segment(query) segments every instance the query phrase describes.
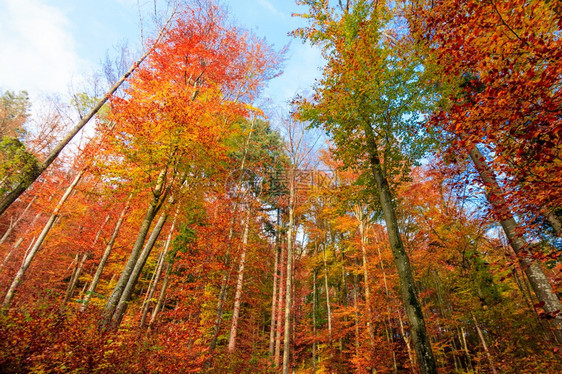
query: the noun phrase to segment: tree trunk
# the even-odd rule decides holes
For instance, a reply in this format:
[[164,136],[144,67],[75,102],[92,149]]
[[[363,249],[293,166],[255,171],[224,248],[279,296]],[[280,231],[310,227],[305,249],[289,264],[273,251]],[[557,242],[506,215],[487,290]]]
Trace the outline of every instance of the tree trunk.
[[280,362],[281,348],[281,344],[283,333],[283,300],[285,292],[284,285],[286,282],[285,278],[284,265],[286,265],[286,251],[281,239],[281,245],[282,251],[281,253],[279,266],[280,266],[279,290],[278,295],[277,320],[276,324],[277,334],[275,346],[275,350],[274,363],[276,368],[279,367]]
[[159,281],[161,276],[169,249],[172,239],[173,234],[175,230],[176,222],[179,211],[180,206],[178,206],[172,222],[168,236],[163,250],[155,273],[153,282],[147,294],[147,301],[145,301],[145,305],[143,307],[143,311],[140,323],[140,327],[143,328],[149,308],[150,303]]
[[141,272],[164,225],[168,217],[168,212],[162,214],[153,229],[151,234],[133,268],[114,313],[111,326],[114,330],[118,328],[126,311],[130,298],[138,281]]
[[326,297],[327,318],[329,335],[330,348],[331,348],[332,338],[332,327],[331,310],[330,299],[328,279],[327,261],[326,250],[324,244],[322,248],[323,252],[324,275],[324,285]]
[[21,244],[23,242],[23,238],[21,237],[14,243],[13,247],[7,254],[0,265],[0,272],[9,261],[11,257],[13,254]]
[[369,155],[371,169],[377,186],[379,202],[382,208],[391,247],[400,282],[400,290],[405,307],[413,342],[418,358],[419,367],[422,374],[437,374],[437,369],[425,323],[421,305],[418,299],[417,293],[409,259],[404,247],[400,234],[393,201],[388,182],[383,171],[373,130],[367,122],[364,126]]
[[291,172],[289,208],[289,221],[287,235],[287,257],[286,280],[285,295],[286,293],[285,308],[285,316],[283,358],[283,374],[289,374],[290,368],[290,349],[291,325],[290,321],[292,300],[292,280],[293,244],[294,216],[295,194],[295,190],[294,169]]
[[33,203],[37,198],[37,195],[35,195],[28,204],[24,210],[18,217],[15,221],[16,222],[11,222],[6,232],[5,232],[0,240],[0,245],[2,245],[12,232],[15,227],[16,227],[23,218]]
[[61,209],[64,204],[84,174],[87,169],[82,169],[76,176],[59,201],[49,219],[30,251],[26,255],[22,264],[12,282],[5,296],[3,303],[3,308],[9,308],[12,298],[13,298],[17,288],[21,282],[26,271],[30,265],[33,259],[39,250],[43,242],[50,231],[59,215]]
[[[82,270],[85,263],[89,256],[89,253],[83,253],[81,260],[77,264],[69,282],[66,292],[65,297],[62,303],[64,305],[71,299],[75,289]],[[78,260],[78,253],[77,258]]]
[[112,234],[111,238],[107,244],[99,264],[97,268],[93,278],[89,286],[82,306],[80,311],[85,311],[90,300],[92,296],[95,291],[100,278],[106,263],[111,253],[114,244],[123,222],[126,214],[129,208],[129,204],[132,197],[132,195],[130,195],[128,200],[119,217]]
[[313,307],[312,312],[313,332],[312,361],[313,373],[316,373],[316,367],[317,345],[316,340],[317,336],[316,331],[316,320],[317,298],[317,289],[316,284],[317,280],[316,269],[313,272]]
[[500,223],[508,239],[511,246],[518,257],[527,276],[534,292],[538,298],[544,305],[544,310],[555,316],[550,321],[555,336],[558,343],[562,342],[562,305],[558,297],[553,291],[549,281],[538,263],[533,260],[529,245],[521,234],[518,234],[518,226],[502,195],[500,187],[493,172],[489,167],[485,158],[475,145],[470,151],[470,156],[486,188],[488,201],[496,213],[500,218]]
[[128,260],[115,287],[104,308],[104,316],[101,322],[101,328],[104,329],[108,328],[123,292],[132,273],[136,264],[145,240],[153,220],[161,206],[163,198],[163,188],[167,171],[163,170],[158,177],[151,201],[148,207],[135,242]]
[[[76,268],[76,272],[71,279],[69,283],[65,297],[63,301],[63,305],[67,303],[71,299],[79,279],[84,264],[86,260],[90,257],[90,252],[85,252],[87,253],[83,253],[82,259],[79,266]],[[109,213],[98,231],[94,240],[91,245],[91,249],[94,249],[100,237],[104,227],[110,219]]]
[[169,281],[169,276],[171,272],[172,267],[172,263],[166,262],[166,271],[164,279],[157,302],[152,312],[151,318],[149,322],[148,329],[149,330],[151,329],[161,308],[162,308],[163,303]]
[[231,327],[228,348],[228,352],[230,353],[234,352],[236,343],[237,329],[239,317],[244,275],[245,260],[247,249],[249,227],[250,215],[250,208],[248,205],[244,225],[244,229],[242,241],[242,251],[239,264],[238,276],[235,295]]
[[480,328],[474,313],[471,312],[471,313],[473,320],[475,326],[480,340],[490,365],[491,370],[493,374],[497,374],[497,371],[492,357],[489,351],[488,347],[481,329]]
[[168,25],[175,14],[173,11],[172,14],[160,31],[157,37],[152,45],[137,61],[133,63],[129,70],[123,75],[97,103],[86,116],[81,119],[70,131],[52,150],[46,158],[25,180],[21,182],[11,191],[4,198],[0,203],[0,215],[2,215],[6,210],[51,164],[74,137],[97,113],[108,100],[127,79],[154,50],[165,34]]
[[365,301],[367,309],[367,329],[371,343],[374,349],[375,340],[374,342],[373,320],[373,316],[370,292],[370,287],[368,270],[367,253],[366,248],[367,242],[367,238],[365,226],[365,218],[361,209],[362,208],[356,205],[355,209],[355,215],[359,222],[359,228],[361,248],[362,258],[362,263],[365,293]]
[[276,321],[277,295],[277,291],[279,280],[279,259],[280,255],[279,230],[279,207],[277,210],[277,231],[274,252],[274,263],[273,282],[272,299],[271,316],[270,333],[269,352],[271,357],[273,357],[275,350],[275,343]]

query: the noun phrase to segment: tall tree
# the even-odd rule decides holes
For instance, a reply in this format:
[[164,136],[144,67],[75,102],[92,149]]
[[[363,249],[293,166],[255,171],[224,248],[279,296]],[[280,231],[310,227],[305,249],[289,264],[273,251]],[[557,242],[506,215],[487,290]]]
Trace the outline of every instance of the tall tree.
[[310,8],[306,18],[312,19],[312,26],[294,33],[322,46],[327,63],[322,80],[315,87],[316,92],[312,101],[300,100],[300,116],[318,126],[323,126],[332,136],[337,148],[336,154],[349,165],[359,159],[362,168],[370,173],[382,211],[391,247],[400,279],[400,288],[421,372],[426,373],[436,373],[437,369],[418,296],[410,263],[400,234],[391,183],[406,170],[419,153],[416,121],[426,98],[417,84],[422,78],[422,70],[412,51],[401,47],[397,40],[397,31],[392,29],[392,25],[400,22],[396,9],[384,2],[377,2],[374,6],[368,1],[347,2],[345,6],[340,2],[338,7],[331,6],[329,1],[301,1]]

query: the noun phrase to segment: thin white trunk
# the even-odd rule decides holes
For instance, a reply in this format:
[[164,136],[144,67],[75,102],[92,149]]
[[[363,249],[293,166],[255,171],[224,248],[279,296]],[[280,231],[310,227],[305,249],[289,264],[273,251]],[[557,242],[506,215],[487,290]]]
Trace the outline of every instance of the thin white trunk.
[[26,214],[29,209],[33,203],[37,198],[36,194],[28,204],[24,210],[18,217],[15,221],[16,222],[11,222],[6,232],[5,232],[0,240],[0,245],[2,245],[12,232],[14,229],[16,227]]
[[242,241],[242,251],[239,264],[238,276],[236,289],[234,306],[228,348],[228,352],[231,353],[234,351],[236,343],[238,321],[239,321],[240,308],[243,284],[244,273],[247,248],[249,227],[250,215],[250,207],[247,207],[247,210],[244,225],[244,229]]
[[284,343],[283,352],[283,374],[289,374],[290,368],[290,347],[291,325],[290,321],[292,301],[292,278],[293,256],[293,239],[294,221],[295,199],[295,190],[294,171],[291,171],[290,191],[289,208],[289,219],[287,235],[287,257],[286,282],[285,295],[286,293],[285,310]]
[[9,261],[11,257],[13,254],[21,244],[23,242],[23,238],[19,238],[14,244],[14,245],[12,248],[5,257],[1,264],[0,265],[0,273],[3,268]]
[[329,335],[329,340],[331,344],[332,341],[332,329],[331,310],[330,297],[328,280],[327,259],[326,250],[324,246],[322,248],[323,253],[324,275],[324,285],[326,297],[327,318]]
[[171,263],[167,262],[166,265],[166,271],[163,283],[160,292],[159,297],[157,303],[152,312],[151,318],[150,320],[148,329],[150,330],[155,321],[158,314],[163,304],[167,288],[169,281],[169,276],[171,272],[172,267]]

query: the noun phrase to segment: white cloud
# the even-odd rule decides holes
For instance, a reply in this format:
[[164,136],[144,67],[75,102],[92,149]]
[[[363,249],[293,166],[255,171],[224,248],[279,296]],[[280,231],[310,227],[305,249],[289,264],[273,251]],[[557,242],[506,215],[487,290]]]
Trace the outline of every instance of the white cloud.
[[28,90],[33,96],[43,93],[65,93],[72,77],[87,69],[88,64],[80,59],[75,52],[75,41],[70,31],[70,24],[65,15],[61,10],[46,4],[40,0],[0,0],[0,88],[14,90]]
[[277,9],[270,1],[266,0],[258,0],[258,3],[263,7],[268,10],[275,15],[281,18],[286,18],[286,15]]

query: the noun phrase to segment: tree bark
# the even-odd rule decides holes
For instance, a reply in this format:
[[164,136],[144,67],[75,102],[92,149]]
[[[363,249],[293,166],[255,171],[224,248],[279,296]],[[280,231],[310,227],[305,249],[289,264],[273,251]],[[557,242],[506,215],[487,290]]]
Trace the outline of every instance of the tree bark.
[[518,226],[504,198],[500,187],[493,172],[488,165],[485,158],[475,145],[470,151],[470,156],[486,188],[486,193],[488,201],[499,218],[502,227],[511,246],[518,257],[527,276],[534,292],[539,300],[544,303],[544,309],[546,312],[554,315],[550,322],[553,332],[558,343],[562,342],[562,305],[558,297],[553,291],[550,282],[537,262],[533,260],[529,245],[524,238],[518,231]]
[[418,299],[417,293],[409,259],[404,247],[400,234],[393,201],[388,182],[380,161],[378,148],[371,124],[364,123],[364,127],[368,149],[370,165],[377,188],[379,201],[382,209],[391,248],[394,258],[400,282],[400,290],[405,307],[414,346],[417,354],[419,367],[422,374],[437,374],[437,369],[425,323],[421,305]]
[[39,250],[43,242],[55,223],[55,221],[59,216],[60,210],[84,174],[87,169],[82,169],[76,176],[59,201],[45,226],[31,249],[26,255],[22,264],[12,282],[5,296],[3,303],[3,308],[9,308],[11,302],[18,287],[21,282],[26,271],[30,265],[33,259]]
[[239,317],[243,283],[245,265],[245,261],[247,249],[249,227],[250,215],[250,207],[247,207],[247,210],[244,225],[244,229],[242,241],[242,251],[239,263],[238,277],[237,282],[234,303],[232,320],[229,340],[228,351],[230,353],[234,352],[235,346],[236,345],[237,329]]
[[100,278],[106,263],[111,253],[114,244],[123,222],[126,214],[129,208],[129,204],[132,197],[131,194],[125,205],[125,206],[121,212],[112,234],[112,235],[105,248],[104,252],[96,270],[96,272],[89,286],[82,306],[80,311],[85,311],[90,300],[92,296],[95,291]]

